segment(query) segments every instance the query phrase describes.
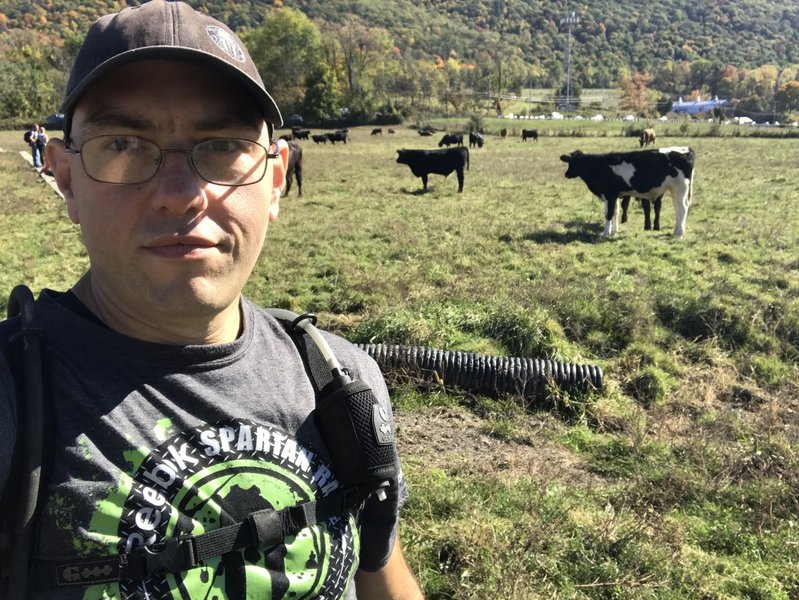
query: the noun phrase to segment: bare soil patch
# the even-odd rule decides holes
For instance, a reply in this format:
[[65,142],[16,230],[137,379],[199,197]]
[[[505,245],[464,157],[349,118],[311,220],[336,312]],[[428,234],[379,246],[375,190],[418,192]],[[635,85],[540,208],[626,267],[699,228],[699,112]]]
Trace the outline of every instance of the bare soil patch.
[[439,468],[448,472],[453,471],[481,476],[492,476],[508,480],[515,480],[521,478],[572,485],[596,485],[602,483],[602,479],[588,470],[584,460],[564,447],[546,438],[542,432],[545,425],[536,417],[531,415],[529,424],[512,440],[491,436],[488,422],[468,410],[444,407],[422,412],[400,413],[395,414],[398,449],[405,462],[412,461],[428,468]]

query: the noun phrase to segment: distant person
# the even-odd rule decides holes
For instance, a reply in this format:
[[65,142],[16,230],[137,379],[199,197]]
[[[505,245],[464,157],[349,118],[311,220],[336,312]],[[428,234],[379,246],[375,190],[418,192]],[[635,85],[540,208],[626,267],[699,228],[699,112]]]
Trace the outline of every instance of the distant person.
[[30,130],[25,134],[25,138],[30,147],[34,168],[38,170],[42,165],[42,160],[43,156],[39,149],[37,142],[39,133],[39,125],[34,123]]
[[[29,566],[15,569],[26,600],[131,599],[260,599],[417,600],[421,591],[404,558],[399,533],[400,511],[408,495],[393,443],[393,420],[387,386],[374,359],[343,338],[311,328],[312,316],[283,319],[241,295],[261,255],[268,227],[277,217],[289,148],[273,138],[283,119],[243,43],[227,26],[183,2],[153,0],[100,18],[90,28],[73,64],[62,106],[66,116],[63,138],[50,139],[46,152],[70,220],[80,228],[90,265],[68,291],[42,290],[35,304],[35,324],[44,341],[53,456]],[[19,490],[9,479],[12,452],[27,440],[18,426],[13,370],[0,354],[0,489]],[[318,369],[325,370],[331,382],[318,387]],[[314,334],[312,344],[296,334],[306,327]],[[325,348],[311,365],[309,346]],[[317,405],[317,392],[330,401]]]
[[42,171],[44,171],[46,166],[45,148],[49,140],[49,137],[44,126],[39,126],[35,143],[39,158],[39,163],[38,168]]

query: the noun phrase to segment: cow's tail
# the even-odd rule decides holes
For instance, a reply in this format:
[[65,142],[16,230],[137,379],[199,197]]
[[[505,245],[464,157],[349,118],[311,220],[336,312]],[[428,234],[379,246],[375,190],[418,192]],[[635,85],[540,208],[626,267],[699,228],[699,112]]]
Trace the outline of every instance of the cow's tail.
[[466,169],[469,170],[470,157],[469,156],[469,149],[465,147],[464,148],[465,152],[466,150]]

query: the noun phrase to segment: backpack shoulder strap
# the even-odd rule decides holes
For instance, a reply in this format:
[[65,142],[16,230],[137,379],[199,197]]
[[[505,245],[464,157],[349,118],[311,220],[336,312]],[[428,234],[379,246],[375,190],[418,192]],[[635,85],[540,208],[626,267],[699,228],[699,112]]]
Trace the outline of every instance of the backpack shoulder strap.
[[300,325],[304,321],[309,321],[312,325],[316,324],[317,319],[315,314],[309,313],[298,315],[279,309],[269,308],[265,310],[272,315],[284,328],[295,344],[304,364],[307,375],[313,386],[318,403],[321,391],[334,379],[331,370],[318,345]]
[[[11,474],[16,480],[7,482],[3,495],[3,506],[8,502],[12,517],[8,543],[9,554],[7,599],[26,598],[28,567],[33,544],[34,527],[40,504],[43,488],[43,464],[52,451],[52,435],[45,405],[45,382],[43,363],[43,334],[34,325],[34,299],[31,290],[22,284],[12,290],[8,305],[8,316],[17,320],[16,330],[4,344],[14,380],[17,403],[17,437]],[[16,497],[8,498],[12,494]]]

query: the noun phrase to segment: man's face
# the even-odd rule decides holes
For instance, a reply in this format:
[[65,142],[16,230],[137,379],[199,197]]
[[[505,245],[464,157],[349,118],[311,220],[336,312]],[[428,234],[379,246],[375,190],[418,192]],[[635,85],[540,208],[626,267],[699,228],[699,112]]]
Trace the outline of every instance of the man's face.
[[[67,155],[68,173],[58,173],[72,221],[80,224],[91,263],[91,282],[93,294],[136,320],[207,318],[232,307],[258,259],[269,221],[277,217],[277,200],[273,200],[273,160],[269,160],[266,175],[259,183],[237,187],[207,183],[193,170],[187,153],[167,152],[156,176],[141,184],[116,185],[97,182],[87,176],[79,155]],[[241,88],[212,70],[187,62],[148,60],[124,66],[101,79],[81,98],[74,111],[70,148],[79,149],[89,138],[108,134],[138,136],[156,143],[162,149],[189,149],[208,138],[239,138],[257,141],[269,149],[270,141],[266,123]]]

